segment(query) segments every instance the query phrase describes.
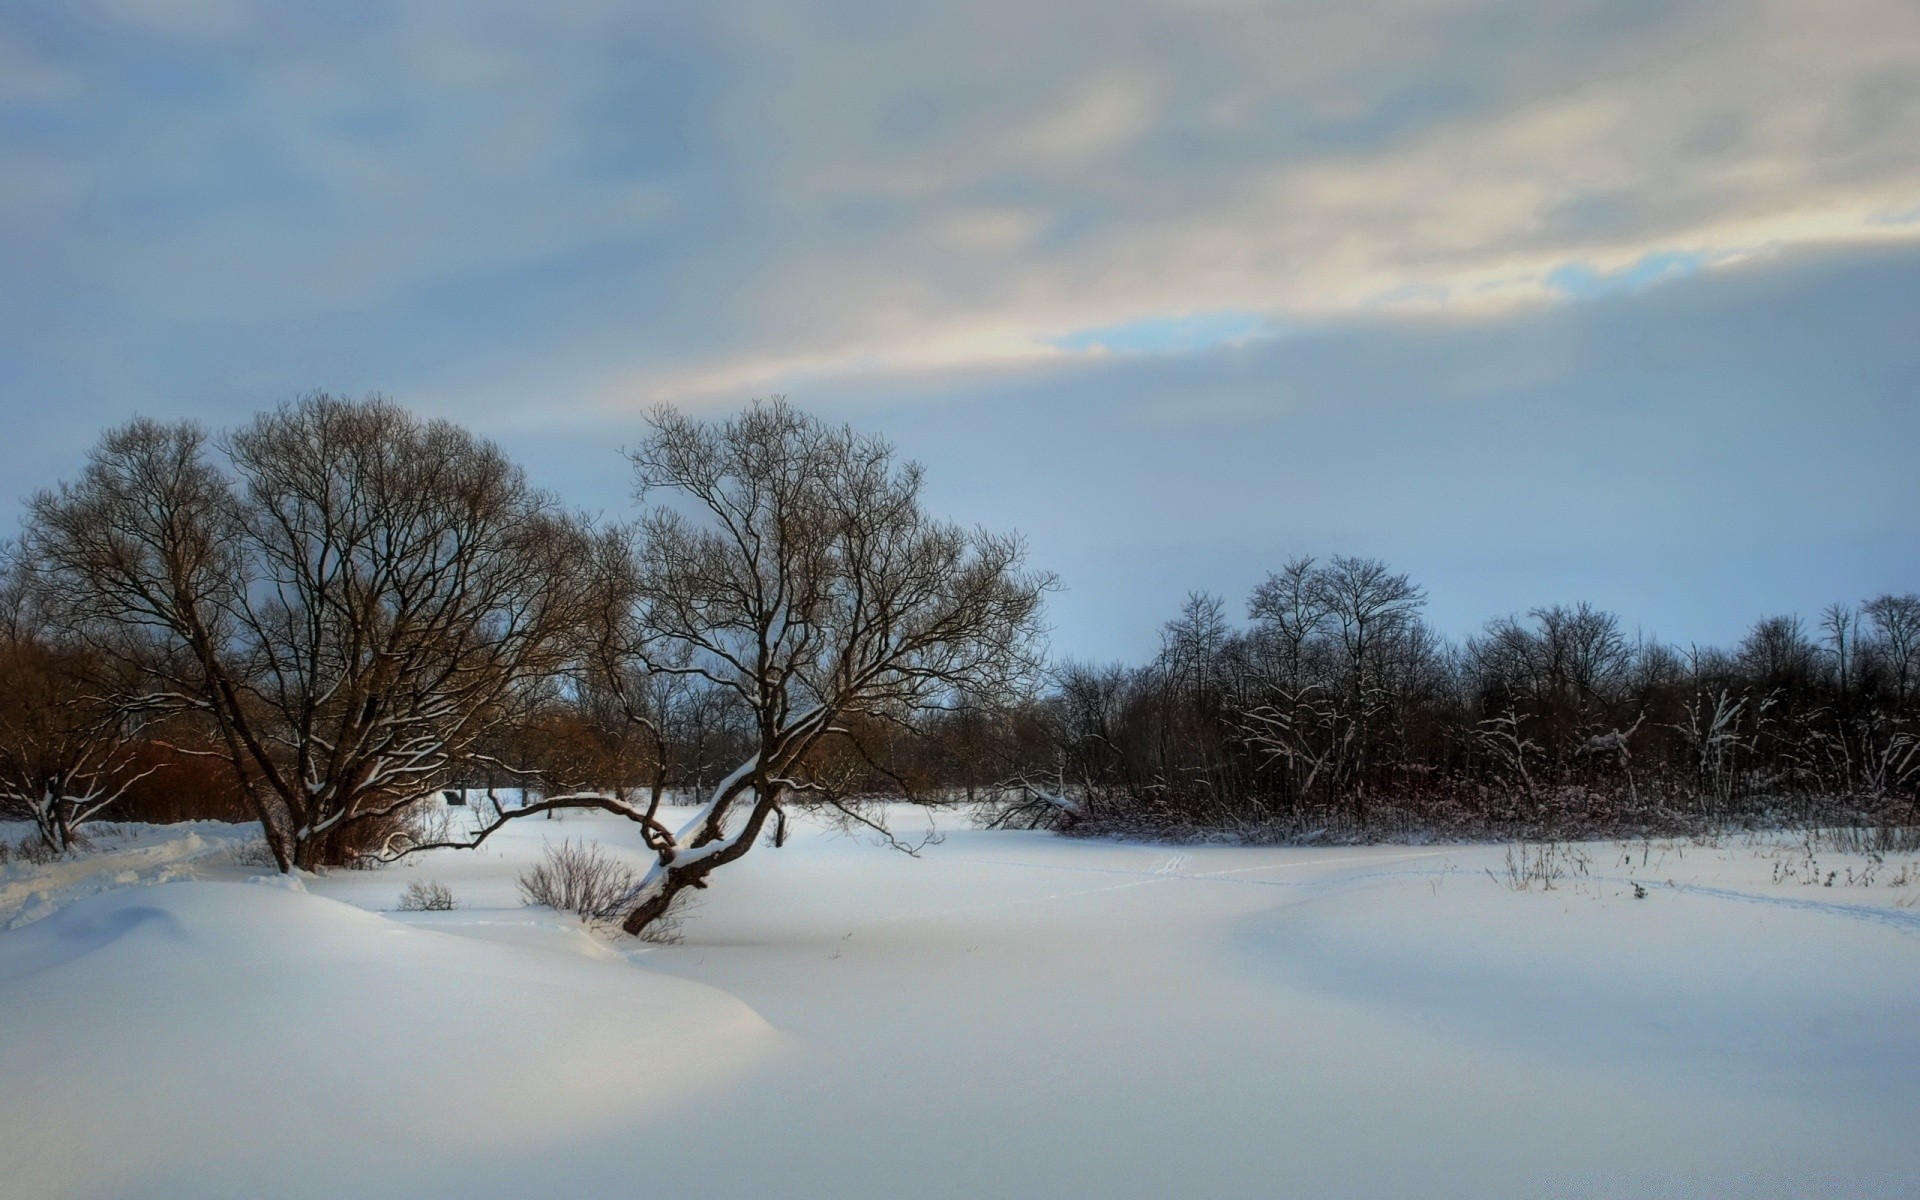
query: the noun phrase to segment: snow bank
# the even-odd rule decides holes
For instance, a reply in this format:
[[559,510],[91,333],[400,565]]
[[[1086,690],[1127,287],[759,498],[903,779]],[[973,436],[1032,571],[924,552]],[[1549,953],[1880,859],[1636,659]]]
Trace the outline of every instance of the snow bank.
[[509,946],[396,922],[301,890],[178,881],[93,896],[0,939],[0,1062],[7,1064],[0,1099],[0,1190],[11,1196],[252,1196],[276,1194],[423,1194],[405,1182],[422,1164],[475,1163],[625,1126],[714,1086],[775,1047],[778,1037],[747,1006],[711,988],[636,968],[585,938]]
[[[92,850],[38,864],[16,859],[0,867],[0,929],[11,929],[38,921],[80,898],[123,887],[158,883],[193,876],[213,866],[230,864],[237,848],[258,837],[258,826],[215,822],[191,822],[172,825],[95,826],[87,831],[94,842]],[[31,832],[31,826],[13,823],[0,827],[0,835],[10,839]]]
[[1289,981],[1409,1017],[1473,1041],[1508,1045],[1561,1060],[1686,1073],[1756,1091],[1816,1091],[1832,1102],[1894,1104],[1920,1113],[1920,909],[1897,907],[1898,891],[1773,885],[1766,875],[1771,855],[1748,848],[1682,847],[1650,873],[1639,860],[1623,864],[1618,846],[1594,846],[1595,869],[1545,890],[1508,891],[1479,873],[1445,872],[1425,879],[1425,897],[1404,886],[1371,888],[1297,912],[1251,918],[1243,927],[1247,947]]
[[[1914,1196],[1920,1153],[1911,1131],[1920,1106],[1920,927],[1683,891],[1689,880],[1726,880],[1733,863],[1670,855],[1640,901],[1626,876],[1515,894],[1489,878],[1503,847],[1282,849],[1091,844],[1040,835],[960,831],[916,862],[809,838],[716,886],[679,945],[655,961],[738,994],[804,1045],[756,1094],[727,1094],[718,1126],[766,1131],[716,1179],[666,1165],[658,1194],[744,1195],[773,1178],[787,1197],[1163,1197]],[[1781,899],[1894,907],[1899,891],[1803,889]],[[586,1194],[605,1184],[605,1146],[568,1174]],[[1741,848],[1744,875],[1767,879],[1771,863]]]
[[[513,878],[550,842],[590,836],[637,865],[647,856],[629,822],[584,815],[511,827],[480,852],[432,852],[395,869],[304,877],[302,890],[205,882],[112,890],[0,937],[0,1195],[31,1197],[668,1197],[874,1200],[1225,1197],[1914,1196],[1920,1160],[1920,864],[1820,854],[1781,840],[1587,845],[1553,889],[1508,890],[1502,846],[1281,848],[1135,845],[958,829],[916,860],[801,822],[786,849],[759,848],[698,895],[681,944],[656,947],[592,936],[571,920],[519,905]],[[453,912],[391,913],[410,880],[445,882],[462,906]]]

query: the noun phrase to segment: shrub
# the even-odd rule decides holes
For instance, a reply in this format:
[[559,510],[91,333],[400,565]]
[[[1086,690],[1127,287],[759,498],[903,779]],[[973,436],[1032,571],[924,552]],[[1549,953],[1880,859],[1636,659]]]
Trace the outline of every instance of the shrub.
[[404,912],[450,911],[457,907],[451,889],[438,881],[424,881],[416,880],[409,883],[400,898],[398,909]]
[[1537,883],[1544,892],[1554,890],[1556,882],[1572,875],[1586,876],[1591,866],[1591,857],[1576,846],[1552,842],[1530,843],[1522,841],[1506,851],[1504,875],[1488,871],[1489,876],[1511,891],[1528,891]]
[[525,870],[517,880],[525,902],[573,913],[592,924],[610,923],[620,918],[631,905],[641,880],[631,869],[605,853],[598,843],[566,841],[558,846],[547,844],[542,861]]
[[264,837],[255,837],[232,844],[228,852],[230,860],[236,864],[244,866],[270,868],[277,869],[278,865]]
[[1870,855],[1903,854],[1920,851],[1920,824],[1908,817],[1904,820],[1887,820],[1831,826],[1817,826],[1806,832],[1811,847],[1824,846],[1838,852]]
[[12,854],[23,862],[38,865],[43,865],[52,861],[59,856],[59,851],[50,846],[37,835],[29,835],[18,840],[13,847]]

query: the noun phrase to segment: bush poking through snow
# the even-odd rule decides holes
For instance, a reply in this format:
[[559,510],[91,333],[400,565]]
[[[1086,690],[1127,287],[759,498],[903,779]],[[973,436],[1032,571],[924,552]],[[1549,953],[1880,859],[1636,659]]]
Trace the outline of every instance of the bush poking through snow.
[[12,855],[23,862],[35,865],[45,865],[60,856],[60,852],[48,844],[38,836],[28,836],[20,839],[12,848]]
[[398,909],[404,912],[450,911],[457,907],[451,889],[438,881],[424,881],[416,880],[409,883],[400,898]]
[[1920,851],[1920,823],[1887,821],[1875,824],[1852,824],[1811,828],[1805,834],[1809,854],[1818,848],[1824,847],[1840,853],[1871,855],[1900,854]]
[[256,837],[233,844],[229,852],[230,860],[237,865],[277,869],[277,865],[270,848],[264,837]]
[[1586,876],[1591,868],[1591,857],[1576,846],[1554,842],[1532,843],[1522,841],[1506,850],[1504,873],[1497,875],[1489,869],[1488,875],[1510,891],[1528,891],[1538,884],[1542,891],[1554,891],[1556,882],[1572,875]]
[[628,867],[606,854],[597,842],[567,840],[558,846],[547,844],[542,860],[519,875],[519,888],[526,902],[574,913],[593,925],[613,922],[623,917],[630,906],[641,879]]

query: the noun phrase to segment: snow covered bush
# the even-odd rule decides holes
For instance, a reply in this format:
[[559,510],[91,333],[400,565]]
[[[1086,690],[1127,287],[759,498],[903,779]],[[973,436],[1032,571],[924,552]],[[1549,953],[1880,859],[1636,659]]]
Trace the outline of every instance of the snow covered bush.
[[398,909],[403,912],[450,911],[457,907],[451,888],[440,882],[415,880],[409,883],[400,898]]
[[592,924],[610,923],[624,915],[641,880],[630,868],[606,854],[597,842],[567,840],[558,846],[547,845],[542,860],[519,875],[518,884],[525,902],[576,914]]

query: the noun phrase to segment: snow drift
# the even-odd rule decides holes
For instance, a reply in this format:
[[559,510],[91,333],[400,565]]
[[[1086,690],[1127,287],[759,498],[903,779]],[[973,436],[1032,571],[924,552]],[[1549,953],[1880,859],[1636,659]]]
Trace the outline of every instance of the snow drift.
[[[305,878],[313,893],[225,881],[114,885],[129,860],[104,855],[101,878],[77,861],[7,878],[34,909],[71,904],[0,936],[0,1196],[467,1200],[584,1197],[820,1200],[1311,1197],[1914,1196],[1920,1160],[1920,859],[1875,863],[1771,836],[1567,847],[1567,876],[1511,890],[1503,846],[1260,848],[1131,844],[959,829],[914,860],[806,823],[702,898],[677,946],[606,939],[519,900],[513,878],[555,839],[591,837],[638,865],[648,858],[629,822],[582,814],[513,828],[478,852],[433,852],[402,868]],[[447,883],[462,906],[454,912],[391,913],[409,880]],[[181,845],[164,868],[242,875]]]
[[524,1151],[628,1123],[701,1091],[775,1048],[778,1036],[746,1006],[712,988],[636,968],[593,939],[557,926],[530,945],[524,929],[511,945],[405,924],[263,878],[270,886],[181,881],[95,895],[0,939],[0,1060],[7,1064],[0,1099],[0,1191],[10,1196],[119,1195],[267,1195],[283,1187],[360,1196],[403,1185],[410,1164]]

